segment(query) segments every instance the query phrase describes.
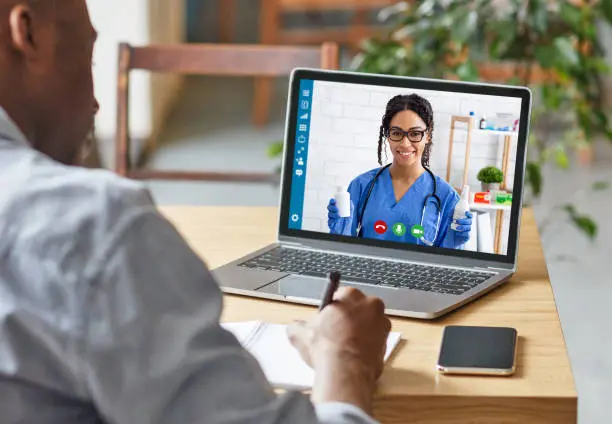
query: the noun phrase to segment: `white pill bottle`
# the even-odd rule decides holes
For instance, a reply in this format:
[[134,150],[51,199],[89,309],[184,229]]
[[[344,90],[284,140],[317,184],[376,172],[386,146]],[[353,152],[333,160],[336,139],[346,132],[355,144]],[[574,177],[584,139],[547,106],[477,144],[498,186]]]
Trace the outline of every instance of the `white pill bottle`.
[[[463,187],[460,199],[456,206],[454,210],[453,217],[453,221],[459,220],[466,218],[466,212],[470,212],[469,201],[470,193],[470,189],[468,185]],[[451,225],[452,230],[456,230],[458,225],[454,222]]]
[[342,186],[338,186],[336,191],[335,196],[336,207],[338,208],[338,212],[340,217],[345,218],[350,217],[351,209],[351,203],[350,194]]

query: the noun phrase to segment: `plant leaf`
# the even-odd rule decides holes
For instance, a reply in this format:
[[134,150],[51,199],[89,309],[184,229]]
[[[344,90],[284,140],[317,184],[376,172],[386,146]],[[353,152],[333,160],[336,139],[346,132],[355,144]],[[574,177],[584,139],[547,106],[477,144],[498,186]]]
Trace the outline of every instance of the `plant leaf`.
[[564,148],[560,146],[557,150],[555,156],[555,160],[560,169],[568,169],[569,167],[569,159]]
[[548,25],[548,12],[546,2],[542,0],[529,0],[528,5],[528,12],[529,20],[536,31],[540,33],[545,33],[547,29]]
[[597,233],[598,227],[594,220],[590,217],[586,215],[578,213],[574,205],[570,204],[566,204],[563,208],[568,214],[573,223],[578,227],[578,229],[584,233],[592,240],[596,237]]
[[576,214],[576,210],[574,205],[570,204],[567,204],[563,206],[563,210],[564,210],[570,215],[574,215]]
[[599,110],[594,110],[594,115],[597,121],[597,122],[602,128],[606,128],[608,125],[608,118],[606,114],[603,111]]
[[587,216],[575,216],[571,219],[581,231],[582,231],[592,240],[597,236],[597,232],[598,228],[596,224],[593,219]]
[[473,10],[469,10],[468,12],[461,15],[455,20],[451,29],[452,35],[454,40],[460,43],[466,42],[473,35],[476,28],[477,20],[477,12]]
[[587,66],[595,72],[608,73],[610,72],[610,67],[607,62],[605,58],[598,58],[586,57],[582,59],[585,61],[585,65]]
[[418,16],[425,16],[430,14],[433,10],[435,5],[435,1],[433,0],[425,0],[423,1],[419,3],[421,3],[418,7],[415,12]]
[[604,16],[608,21],[608,22],[612,23],[612,0],[601,0],[600,3],[600,7],[602,11]]
[[413,44],[413,54],[417,56],[422,54],[426,52],[429,48],[430,44],[430,40],[424,37],[419,37],[421,38],[416,39]]
[[600,191],[608,189],[610,183],[606,181],[604,181],[594,182],[591,188],[595,191]]
[[527,180],[532,188],[534,196],[538,197],[541,193],[542,185],[542,178],[541,169],[540,165],[534,162],[529,162],[526,166],[526,174]]
[[579,8],[566,1],[562,1],[559,6],[560,8],[559,12],[562,19],[567,23],[574,29],[578,28],[580,26],[582,18],[581,13]]
[[535,48],[535,56],[540,66],[545,69],[553,67],[556,60],[557,52],[554,46],[550,45],[537,45]]
[[541,91],[544,102],[547,107],[554,110],[558,109],[561,105],[563,92],[561,88],[555,85],[549,84],[545,84],[541,87]]
[[460,65],[457,69],[456,73],[462,80],[467,81],[474,81],[478,80],[479,76],[478,70],[472,61],[468,61]]
[[557,37],[553,43],[557,53],[560,55],[559,59],[563,59],[564,62],[571,66],[576,66],[579,62],[579,56],[571,40],[567,37]]
[[387,22],[393,18],[396,18],[397,16],[406,12],[409,10],[410,6],[407,2],[399,2],[399,3],[383,8],[379,13],[377,17],[378,21],[383,22]]
[[577,216],[571,219],[592,241],[597,235],[597,224],[590,217],[586,216]]
[[283,153],[284,147],[284,142],[282,141],[276,141],[268,147],[267,153],[270,158],[274,158],[279,156]]
[[557,66],[566,67],[572,67],[578,65],[580,59],[578,53],[574,47],[572,40],[568,37],[556,37],[551,45],[538,45],[535,49],[535,56],[539,64],[544,68],[549,68]]
[[490,46],[490,53],[492,57],[503,57],[508,50],[516,36],[516,22],[509,20],[496,22],[489,26],[490,31],[494,34],[494,38]]

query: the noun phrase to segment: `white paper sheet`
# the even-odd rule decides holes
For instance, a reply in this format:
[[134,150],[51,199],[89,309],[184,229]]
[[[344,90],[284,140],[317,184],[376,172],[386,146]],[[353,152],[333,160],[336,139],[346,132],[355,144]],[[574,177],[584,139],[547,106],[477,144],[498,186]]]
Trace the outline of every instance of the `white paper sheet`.
[[[286,326],[253,321],[241,323],[223,323],[223,327],[234,333],[243,346],[256,358],[263,370],[269,382],[276,387],[288,389],[305,390],[312,388],[314,381],[314,372],[302,359],[299,353],[290,342],[286,332]],[[398,344],[402,334],[395,332],[390,334],[387,340],[386,361]]]

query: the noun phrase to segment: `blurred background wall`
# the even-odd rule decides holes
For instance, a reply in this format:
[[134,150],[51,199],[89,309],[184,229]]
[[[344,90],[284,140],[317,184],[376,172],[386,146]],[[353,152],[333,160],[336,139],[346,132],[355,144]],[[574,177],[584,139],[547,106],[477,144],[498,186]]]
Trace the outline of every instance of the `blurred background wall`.
[[[92,21],[99,33],[94,55],[94,70],[95,92],[101,107],[96,123],[98,137],[106,141],[114,139],[116,126],[116,106],[118,47],[118,42],[126,42],[137,45],[144,45],[152,43],[177,43],[185,41],[186,21],[185,0],[87,0]],[[136,72],[131,80],[130,124],[133,137],[137,140],[143,140],[159,132],[180,90],[181,78],[173,75],[152,75]]]

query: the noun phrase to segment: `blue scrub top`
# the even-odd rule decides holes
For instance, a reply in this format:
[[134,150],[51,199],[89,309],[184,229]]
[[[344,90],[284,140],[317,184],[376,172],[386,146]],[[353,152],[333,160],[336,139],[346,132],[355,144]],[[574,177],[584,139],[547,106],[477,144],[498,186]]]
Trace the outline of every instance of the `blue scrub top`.
[[[420,225],[423,208],[426,197],[433,193],[433,180],[429,172],[424,172],[413,184],[399,202],[396,202],[389,167],[379,175],[369,200],[362,221],[362,237],[381,240],[426,245],[422,241],[411,235],[411,228],[415,225]],[[452,186],[436,175],[437,194],[441,201],[441,214],[438,232],[436,236],[436,226],[438,218],[438,213],[435,200],[431,197],[426,206],[423,224],[426,241],[433,241],[433,246],[457,249],[461,249],[465,240],[460,238],[455,239],[455,231],[450,228],[452,222],[454,210],[460,198]],[[380,168],[376,168],[357,177],[349,184],[348,191],[354,207],[354,215],[341,232],[346,235],[357,236],[357,218],[362,211],[365,198],[373,179]],[[400,223],[406,227],[405,235],[398,235],[393,231],[394,225]],[[375,230],[375,224],[382,220],[386,225],[386,231],[380,233]]]

